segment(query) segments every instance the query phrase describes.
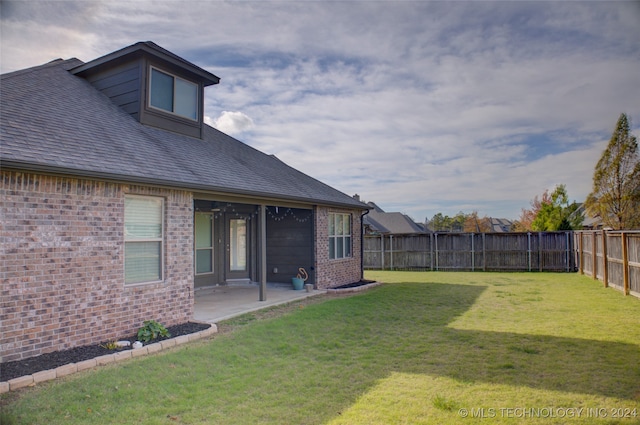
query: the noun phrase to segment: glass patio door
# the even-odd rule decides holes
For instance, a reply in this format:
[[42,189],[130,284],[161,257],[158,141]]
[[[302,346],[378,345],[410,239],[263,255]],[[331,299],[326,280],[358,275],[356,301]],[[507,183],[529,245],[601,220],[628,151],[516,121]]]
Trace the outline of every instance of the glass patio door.
[[243,216],[239,217],[235,216],[231,218],[227,218],[227,233],[226,248],[227,252],[226,271],[227,279],[245,279],[249,278],[248,249],[249,231],[248,218]]

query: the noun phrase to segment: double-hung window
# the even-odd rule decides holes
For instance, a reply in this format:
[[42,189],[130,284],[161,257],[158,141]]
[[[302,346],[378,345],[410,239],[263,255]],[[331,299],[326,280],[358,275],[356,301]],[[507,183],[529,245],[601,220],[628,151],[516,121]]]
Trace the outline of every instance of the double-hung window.
[[166,73],[152,67],[150,78],[150,88],[149,103],[151,107],[155,108],[197,121],[198,117],[198,85],[183,79]]
[[158,197],[126,195],[125,200],[125,284],[132,284],[159,281],[163,281],[163,221],[164,199]]
[[329,213],[329,259],[337,259],[351,257],[351,214]]

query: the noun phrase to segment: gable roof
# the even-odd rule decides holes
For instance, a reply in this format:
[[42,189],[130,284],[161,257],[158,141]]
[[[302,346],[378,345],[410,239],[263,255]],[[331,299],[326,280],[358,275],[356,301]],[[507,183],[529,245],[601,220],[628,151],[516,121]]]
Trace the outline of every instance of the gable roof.
[[265,154],[205,124],[203,139],[198,139],[143,125],[117,106],[85,80],[68,72],[73,69],[77,71],[84,63],[77,59],[54,61],[44,65],[1,75],[2,95],[0,99],[0,159],[2,167],[33,171],[165,186],[200,191],[364,209],[368,206],[337,190],[287,165],[272,155]]
[[513,226],[513,222],[510,220],[502,218],[490,218],[491,232],[501,233],[510,232],[511,227]]
[[364,223],[369,226],[370,230],[376,233],[397,235],[404,234],[411,234],[426,233],[423,227],[422,227],[417,224],[408,216],[398,212],[394,212],[388,213],[383,210],[373,202],[368,202],[368,205],[373,208],[368,214],[364,216]]
[[113,63],[126,61],[130,57],[138,56],[142,54],[147,53],[167,63],[176,65],[194,75],[198,80],[203,81],[204,85],[207,86],[219,83],[220,78],[209,72],[186,60],[150,41],[139,42],[86,63],[82,63],[75,68],[70,70],[72,74],[83,76],[107,66],[113,66]]

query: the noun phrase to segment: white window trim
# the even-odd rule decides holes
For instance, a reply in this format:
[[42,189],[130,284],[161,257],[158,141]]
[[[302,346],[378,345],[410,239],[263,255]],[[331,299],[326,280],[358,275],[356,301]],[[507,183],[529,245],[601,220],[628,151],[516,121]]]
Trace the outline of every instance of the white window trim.
[[[162,112],[195,122],[199,122],[200,108],[200,100],[199,85],[189,80],[180,77],[163,69],[151,65],[149,68],[148,80],[147,101],[148,108],[153,110]],[[195,119],[188,116],[182,115],[173,111],[170,111],[151,105],[151,98],[152,72],[154,69],[173,78],[174,78],[173,108],[175,110],[176,93],[175,92],[176,87],[175,80],[178,79],[195,86],[196,88],[196,117]]]
[[[125,287],[131,287],[136,286],[161,283],[165,281],[165,244],[164,240],[165,230],[165,197],[128,194],[125,194],[125,198],[152,199],[160,200],[161,216],[161,237],[159,238],[138,239],[127,241],[126,228],[123,230],[124,242],[124,248],[123,279]],[[160,279],[156,280],[126,283],[126,277],[124,274],[126,266],[126,249],[127,243],[142,243],[145,242],[160,242]],[[126,216],[123,221],[123,226],[126,226]]]
[[[349,226],[349,233],[347,234],[340,235],[334,234],[333,236],[330,232],[330,225],[328,226],[329,252],[329,260],[341,260],[348,259],[353,257],[353,226],[352,217],[350,213],[329,212],[329,221],[333,220],[334,226],[334,232],[335,230],[335,219],[337,215],[343,216],[343,220],[348,220]],[[339,240],[343,243],[343,256],[339,257],[337,255],[337,241]],[[345,247],[347,236],[349,241],[349,255],[344,254],[346,252]],[[331,257],[331,247],[332,243],[334,246],[334,255],[335,256]]]

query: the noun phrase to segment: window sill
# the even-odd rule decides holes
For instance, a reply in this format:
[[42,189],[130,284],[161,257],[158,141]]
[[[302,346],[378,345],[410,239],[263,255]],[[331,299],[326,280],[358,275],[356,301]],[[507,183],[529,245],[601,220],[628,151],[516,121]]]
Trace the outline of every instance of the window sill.
[[164,286],[168,283],[164,280],[161,280],[157,281],[142,282],[136,283],[125,283],[124,286],[125,289],[130,288],[138,288],[148,286]]

